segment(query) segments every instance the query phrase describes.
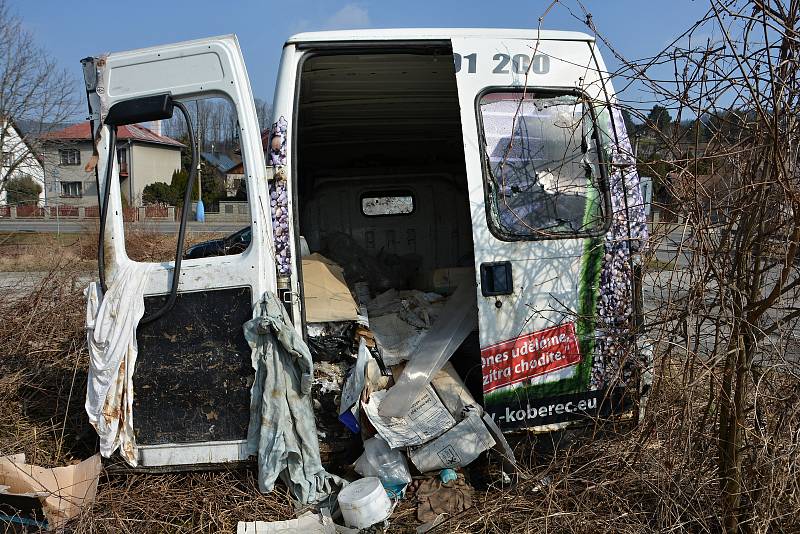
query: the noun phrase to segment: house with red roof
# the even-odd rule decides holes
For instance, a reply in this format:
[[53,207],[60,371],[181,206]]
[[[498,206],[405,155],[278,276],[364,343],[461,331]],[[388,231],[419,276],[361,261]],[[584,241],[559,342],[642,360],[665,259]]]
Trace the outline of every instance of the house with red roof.
[[[88,120],[41,136],[45,178],[48,203],[78,206],[98,206],[98,194],[95,172],[86,170],[86,165],[94,154],[90,126]],[[118,128],[116,148],[120,171],[120,187],[123,197],[129,206],[141,206],[142,192],[147,185],[157,182],[170,183],[173,172],[181,169],[181,149],[185,146],[176,140],[140,125],[127,125]]]

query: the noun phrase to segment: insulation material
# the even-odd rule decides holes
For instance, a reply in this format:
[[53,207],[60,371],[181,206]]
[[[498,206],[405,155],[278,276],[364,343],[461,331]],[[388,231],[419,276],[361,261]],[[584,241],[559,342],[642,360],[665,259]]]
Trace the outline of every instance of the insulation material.
[[76,516],[84,505],[90,503],[94,500],[102,467],[99,453],[75,465],[52,468],[45,468],[25,463],[25,454],[0,457],[0,502],[4,501],[3,497],[34,497],[39,499],[50,529],[59,529],[71,518]]
[[115,277],[110,281],[107,293],[103,295],[98,283],[91,283],[84,292],[87,299],[86,318],[87,342],[90,359],[85,407],[89,420],[100,438],[100,453],[108,459],[119,447],[121,455],[129,465],[136,466],[138,459],[133,428],[133,373],[137,355],[136,327],[145,310],[143,295],[145,284],[153,265],[129,263],[115,270]]
[[380,414],[387,417],[402,417],[408,414],[413,402],[429,384],[432,378],[444,365],[472,331],[477,327],[476,294],[473,285],[461,285],[448,300],[436,321],[419,344],[396,384],[388,390]]
[[372,299],[368,304],[369,323],[386,365],[395,365],[410,359],[444,307],[445,299],[437,293],[424,293],[416,290],[402,291],[390,289]]
[[313,365],[309,349],[292,325],[285,307],[273,293],[267,291],[254,308],[254,318],[244,324],[245,337],[252,348],[252,362],[256,375],[251,394],[250,421],[247,440],[248,452],[257,456],[259,487],[262,492],[271,491],[277,478],[281,477],[296,500],[303,504],[313,504],[325,501],[344,483],[340,478],[326,472],[321,463],[317,433],[311,399]]
[[344,279],[342,268],[335,263],[318,254],[314,254],[302,259],[303,273],[303,285],[306,320],[310,323],[317,323],[341,321],[355,321],[358,317],[358,309]]

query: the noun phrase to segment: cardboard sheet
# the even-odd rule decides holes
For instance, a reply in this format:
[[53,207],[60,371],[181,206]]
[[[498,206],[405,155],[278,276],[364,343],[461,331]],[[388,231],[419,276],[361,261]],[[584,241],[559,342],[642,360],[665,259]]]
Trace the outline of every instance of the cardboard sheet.
[[344,279],[342,268],[335,263],[321,255],[316,253],[302,259],[304,301],[307,321],[313,323],[339,321],[354,321],[358,319],[358,308]]
[[19,455],[0,457],[0,493],[11,496],[18,495],[37,496],[41,502],[50,529],[59,529],[71,518],[77,515],[83,505],[92,502],[95,497],[100,474],[102,467],[99,453],[78,464],[53,468],[45,468],[25,463],[24,453]]
[[456,290],[459,285],[475,283],[475,271],[474,267],[451,267],[449,268],[440,268],[419,273],[414,280],[414,287],[443,294],[450,294]]
[[438,371],[431,382],[431,384],[447,409],[457,419],[461,418],[464,408],[468,406],[478,406],[477,402],[469,391],[451,363],[447,362],[442,369]]

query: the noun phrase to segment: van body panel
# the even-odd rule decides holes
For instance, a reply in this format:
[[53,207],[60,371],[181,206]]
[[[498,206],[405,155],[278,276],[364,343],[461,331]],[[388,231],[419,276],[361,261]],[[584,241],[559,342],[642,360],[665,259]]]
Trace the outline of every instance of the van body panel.
[[474,38],[490,41],[502,39],[507,40],[525,40],[530,42],[536,39],[545,40],[572,41],[584,41],[593,42],[594,38],[587,34],[580,32],[549,30],[520,29],[476,28],[401,28],[399,29],[377,29],[343,30],[298,33],[292,36],[287,40],[287,44],[328,43],[339,43],[365,41],[395,41],[399,42],[449,40],[460,38]]
[[[453,37],[453,42],[473,227],[485,408],[503,429],[525,427],[543,430],[589,415],[610,414],[627,408],[622,392],[629,383],[612,383],[614,378],[593,379],[604,372],[599,370],[596,345],[601,266],[605,255],[602,237],[611,227],[611,197],[601,173],[596,187],[606,210],[604,227],[580,236],[502,238],[491,227],[487,173],[498,158],[487,152],[491,139],[482,122],[482,103],[486,95],[507,92],[517,95],[552,95],[577,93],[592,106],[600,159],[616,152],[601,123],[608,118],[614,91],[604,78],[591,40],[524,40]],[[480,273],[481,267],[502,261],[509,263],[514,284],[511,294],[486,296],[480,285],[486,283]],[[532,117],[545,112],[523,112],[521,102],[508,120],[509,129],[527,127],[527,113]],[[535,146],[535,137],[525,138],[515,131],[508,146],[524,138]],[[505,165],[513,151],[509,147],[498,165]],[[599,159],[598,169],[609,170]],[[635,337],[631,346],[635,353]]]

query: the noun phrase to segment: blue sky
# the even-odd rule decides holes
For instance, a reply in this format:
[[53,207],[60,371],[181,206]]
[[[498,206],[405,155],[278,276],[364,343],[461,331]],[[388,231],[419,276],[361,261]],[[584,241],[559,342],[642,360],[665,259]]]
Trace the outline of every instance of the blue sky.
[[[551,1],[511,0],[498,1],[448,0],[357,1],[313,0],[276,1],[268,0],[230,0],[226,2],[202,0],[147,0],[92,2],[69,0],[10,0],[11,5],[40,44],[64,66],[80,77],[79,59],[86,56],[220,34],[235,33],[239,36],[255,96],[271,102],[282,43],[295,32],[327,29],[410,27],[536,27],[538,18]],[[640,58],[655,54],[706,12],[706,2],[685,0],[583,0],[599,31],[611,40],[617,50],[628,58]],[[568,12],[582,17],[577,0],[565,0],[550,10],[543,23],[543,29],[587,31],[586,26]],[[626,100],[646,100],[639,84],[622,97]],[[607,50],[603,50],[606,62],[612,71],[618,64]]]

